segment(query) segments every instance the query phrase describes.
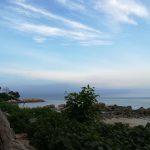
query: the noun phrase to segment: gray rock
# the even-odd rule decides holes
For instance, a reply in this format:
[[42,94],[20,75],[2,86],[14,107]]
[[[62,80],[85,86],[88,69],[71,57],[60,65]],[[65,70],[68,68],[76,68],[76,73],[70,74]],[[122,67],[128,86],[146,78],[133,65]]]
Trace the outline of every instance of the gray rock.
[[27,139],[23,139],[25,138],[25,134],[20,135],[22,136],[16,136],[20,138],[17,138],[15,137],[13,131],[10,127],[10,125],[6,117],[2,112],[0,109],[0,150],[34,150],[36,149],[31,146],[30,145],[28,140]]
[[13,140],[12,142],[13,136],[12,131],[11,129],[8,121],[2,112],[0,110],[0,150],[13,150]]

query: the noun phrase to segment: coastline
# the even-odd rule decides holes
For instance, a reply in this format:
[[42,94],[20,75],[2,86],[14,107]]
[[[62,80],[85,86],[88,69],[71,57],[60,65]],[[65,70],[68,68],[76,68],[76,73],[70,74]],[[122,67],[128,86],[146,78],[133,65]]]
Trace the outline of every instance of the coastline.
[[144,126],[148,123],[150,123],[150,108],[145,108],[141,107],[138,109],[132,109],[132,107],[130,106],[125,106],[109,105],[111,106],[106,106],[106,111],[103,112],[103,116],[104,120],[103,121],[108,124],[112,124],[119,123],[127,124],[131,127],[137,126],[140,125]]
[[[108,124],[113,124],[121,122],[121,123],[125,124],[129,124],[130,127],[135,127],[133,126],[141,125],[145,126],[149,121],[150,123],[150,108],[147,108],[141,107],[137,109],[133,108],[135,107],[132,108],[132,106],[127,106],[109,105],[105,105],[104,103],[106,110],[107,111],[103,111],[102,114],[104,120],[103,121]],[[52,101],[44,100],[36,98],[25,98],[27,99],[22,99],[19,103],[18,101],[19,107],[25,108],[26,107],[32,108],[35,107],[48,107],[56,111],[60,111],[66,106],[62,103],[65,102],[61,100],[57,101],[57,100]],[[103,104],[102,102],[101,104]]]
[[[145,109],[149,107],[150,107],[150,97],[136,97],[138,98],[132,97],[121,97],[117,98],[111,97],[100,97],[100,99],[98,99],[98,102],[101,103],[105,103],[107,106],[117,104],[115,105],[122,106],[132,106],[132,109],[139,109],[140,107],[144,107]],[[32,105],[32,104],[31,102],[31,107],[38,107],[47,105],[51,105],[52,104],[57,105],[64,104],[65,102],[65,101],[63,97],[54,99],[56,98],[46,97],[41,97],[39,98],[45,100],[45,102],[43,103],[37,103],[36,105],[36,103]],[[30,103],[25,106],[30,107]],[[25,97],[20,98],[23,99],[27,97]],[[38,98],[39,97],[35,98],[38,99]]]
[[150,117],[136,118],[124,118],[126,117],[123,118],[119,117],[121,118],[117,118],[105,119],[104,120],[105,123],[110,124],[120,123],[127,124],[131,127],[138,126],[139,125],[146,126],[147,123],[150,123]]
[[16,104],[25,103],[33,103],[46,102],[45,100],[36,98],[28,98],[24,99],[20,99],[12,100],[8,100],[9,103],[18,103]]

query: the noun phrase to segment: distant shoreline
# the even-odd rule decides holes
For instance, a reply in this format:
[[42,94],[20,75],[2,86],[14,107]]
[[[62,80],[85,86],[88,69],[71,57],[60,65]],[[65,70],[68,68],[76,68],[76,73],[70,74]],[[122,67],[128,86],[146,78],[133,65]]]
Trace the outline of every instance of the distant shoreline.
[[[115,105],[115,104],[119,106],[132,106],[132,110],[133,109],[135,110],[140,108],[141,107],[145,108],[145,109],[149,107],[150,107],[150,97],[100,97],[99,99],[98,97],[98,102],[104,103],[108,106],[109,105]],[[45,101],[46,102],[30,103],[26,103],[24,104],[28,107],[41,107],[46,105],[50,105],[53,104],[57,106],[57,105],[64,104],[65,102],[64,98],[59,98],[61,99],[56,98],[55,100],[55,98],[51,98],[50,96],[50,98],[46,97],[47,98],[42,97],[39,99],[44,99]],[[37,99],[39,98],[34,98]],[[22,99],[24,99],[23,97]]]
[[12,100],[8,100],[9,103],[18,103],[16,104],[23,103],[33,103],[46,102],[46,101],[42,99],[31,98],[28,98],[24,99]]

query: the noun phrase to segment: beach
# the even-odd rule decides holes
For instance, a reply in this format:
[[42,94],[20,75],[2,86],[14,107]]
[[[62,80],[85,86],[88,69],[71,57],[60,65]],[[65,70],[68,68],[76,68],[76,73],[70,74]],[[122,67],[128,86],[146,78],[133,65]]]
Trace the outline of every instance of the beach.
[[117,118],[105,119],[104,122],[108,124],[113,124],[121,122],[121,123],[125,124],[129,124],[130,127],[132,127],[136,126],[141,125],[145,126],[149,121],[150,123],[150,117],[147,117],[143,118]]

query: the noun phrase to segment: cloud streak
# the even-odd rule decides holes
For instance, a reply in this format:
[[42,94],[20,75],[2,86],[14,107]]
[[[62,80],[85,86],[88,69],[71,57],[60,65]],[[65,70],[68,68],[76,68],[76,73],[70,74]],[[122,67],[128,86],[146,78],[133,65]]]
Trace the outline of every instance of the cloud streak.
[[[3,17],[3,19],[9,22],[11,27],[24,32],[30,33],[35,41],[38,43],[43,43],[47,38],[60,37],[68,42],[72,42],[76,41],[81,45],[87,46],[100,45],[110,45],[111,43],[110,39],[108,38],[108,34],[102,32],[94,28],[88,26],[79,22],[57,15],[49,11],[35,7],[35,6],[30,5],[23,1],[16,1],[12,3],[16,5],[16,8],[13,9],[13,13],[16,9],[16,13],[15,16],[17,16],[17,14],[20,14],[24,13],[24,17],[20,19],[17,20],[11,17],[7,14],[7,16]],[[47,23],[45,23],[41,24],[39,18],[33,18],[33,14],[34,12],[35,16],[40,15],[47,18],[48,19]],[[54,25],[49,25],[50,22],[56,21]],[[37,24],[33,23],[34,21],[38,22]],[[63,24],[60,28],[60,23]],[[30,20],[33,19],[33,21]]]
[[100,36],[92,32],[84,31],[75,31],[67,30],[55,27],[45,25],[41,24],[34,24],[26,22],[18,22],[14,23],[13,21],[14,25],[14,28],[21,31],[26,32],[33,35],[38,35],[33,37],[36,42],[40,43],[46,40],[46,38],[55,37],[60,37],[65,38],[71,41],[77,41],[82,45],[88,46],[91,45],[106,45],[111,44],[111,42],[107,40],[101,38],[102,35]]
[[[28,32],[37,43],[42,43],[46,41],[50,38],[61,37],[61,39],[66,40],[66,43],[77,41],[79,45],[89,46],[100,45],[109,45],[113,43],[111,38],[113,33],[109,33],[103,32],[98,29],[101,27],[97,26],[95,29],[92,22],[91,26],[90,26],[80,21],[76,21],[73,19],[67,18],[61,15],[52,12],[52,11],[40,8],[32,4],[32,5],[28,3],[24,0],[17,0],[12,2],[14,9],[12,6],[8,7],[7,13],[3,13],[7,15],[3,18],[10,22],[10,26],[16,29],[24,32]],[[149,17],[149,13],[147,8],[143,4],[138,2],[135,0],[93,0],[95,1],[87,0],[87,4],[83,1],[79,0],[75,1],[71,0],[57,0],[57,2],[66,7],[68,6],[68,9],[81,10],[85,9],[87,6],[92,9],[95,8],[96,14],[97,11],[102,12],[107,16],[112,19],[112,21],[116,22],[119,24],[132,24],[137,25],[138,23],[136,17],[144,19]],[[41,23],[42,18],[44,20],[42,24]],[[19,20],[15,20],[16,17]],[[10,12],[8,11],[10,7]],[[15,16],[15,18],[12,17]]]
[[76,29],[80,29],[94,31],[100,33],[100,31],[96,30],[95,29],[85,25],[79,22],[64,18],[64,17],[57,15],[54,14],[49,11],[35,7],[31,5],[28,5],[28,4],[16,1],[15,4],[17,4],[17,5],[22,7],[23,8],[33,12],[36,13],[49,17],[49,18],[58,20],[63,22],[67,25],[69,25],[69,27]]
[[85,9],[85,6],[78,2],[78,3],[72,0],[55,0],[58,2],[68,9],[78,11],[85,11],[86,7]]
[[137,25],[136,17],[142,18],[144,19],[149,17],[149,13],[147,8],[143,4],[138,2],[135,0],[96,0],[95,7],[98,10],[103,12],[111,18],[116,22],[120,23],[131,24]]
[[[143,69],[142,72],[138,70],[129,69],[125,70],[120,70],[120,72],[117,71],[119,70],[105,70],[97,72],[90,72],[92,73],[83,72],[77,73],[79,72],[61,71],[57,71],[39,70],[35,70],[16,68],[13,67],[12,69],[7,69],[1,68],[0,71],[1,74],[4,74],[17,76],[25,78],[37,80],[41,80],[65,82],[84,84],[91,84],[95,86],[102,85],[100,86],[112,88],[111,87],[121,88],[132,87],[130,88],[137,87],[135,88],[142,87],[149,87],[150,81],[149,79],[150,73],[149,71]],[[130,71],[130,75],[129,73]],[[138,73],[138,77],[137,75]]]

